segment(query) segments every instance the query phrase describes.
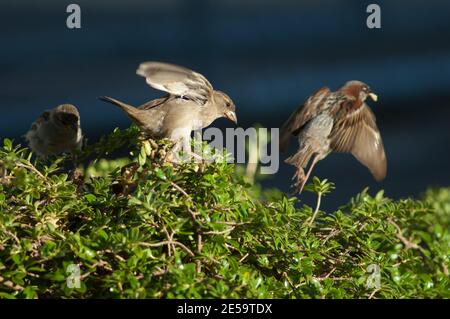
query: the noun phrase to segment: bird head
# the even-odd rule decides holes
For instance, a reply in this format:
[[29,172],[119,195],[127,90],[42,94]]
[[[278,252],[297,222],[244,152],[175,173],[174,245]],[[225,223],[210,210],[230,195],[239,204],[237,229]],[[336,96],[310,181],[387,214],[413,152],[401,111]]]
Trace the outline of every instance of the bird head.
[[226,118],[237,124],[237,118],[235,110],[235,105],[231,98],[226,94],[220,91],[214,91],[214,101],[216,105],[218,111],[220,115],[221,116]]
[[341,91],[346,94],[353,96],[359,100],[363,102],[369,97],[375,102],[378,100],[378,96],[373,92],[371,91],[370,87],[366,84],[360,81],[353,80],[346,83],[340,90]]
[[78,110],[76,107],[70,104],[62,104],[64,105],[59,105],[55,110],[52,115],[55,122],[64,127],[69,128],[70,128],[76,131],[78,128],[80,117]]

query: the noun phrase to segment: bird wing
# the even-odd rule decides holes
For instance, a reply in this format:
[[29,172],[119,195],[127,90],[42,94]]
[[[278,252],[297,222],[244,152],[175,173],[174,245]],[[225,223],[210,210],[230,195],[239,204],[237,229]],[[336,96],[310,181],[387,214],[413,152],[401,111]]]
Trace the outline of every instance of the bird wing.
[[192,100],[201,105],[204,105],[211,96],[213,88],[209,81],[202,75],[186,68],[170,64],[158,62],[147,62],[140,64],[137,74],[146,78],[147,84],[156,89],[178,96],[184,97]]
[[331,139],[331,148],[337,152],[350,152],[364,165],[368,168],[377,181],[381,181],[386,176],[387,164],[384,148],[380,133],[376,123],[375,116],[369,107],[364,103],[361,107],[352,110],[337,120],[330,135]]
[[150,101],[143,104],[136,108],[143,110],[149,110],[153,108],[161,105],[170,100],[174,96],[168,95],[165,97],[153,100]]
[[37,130],[39,126],[40,126],[44,123],[48,121],[49,121],[50,117],[50,112],[52,111],[45,111],[32,123],[31,130]]
[[281,129],[280,148],[283,152],[287,149],[291,135],[298,135],[300,129],[309,121],[320,112],[323,105],[322,101],[327,97],[330,92],[329,88],[323,87],[310,96],[305,103],[294,112],[283,125]]

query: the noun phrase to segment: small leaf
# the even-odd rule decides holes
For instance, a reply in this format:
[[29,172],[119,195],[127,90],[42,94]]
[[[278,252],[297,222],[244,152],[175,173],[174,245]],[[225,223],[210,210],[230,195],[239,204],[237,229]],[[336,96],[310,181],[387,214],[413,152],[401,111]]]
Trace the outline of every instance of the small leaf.
[[13,146],[12,148],[12,146],[13,144],[11,140],[7,138],[5,138],[4,141],[4,149],[7,151],[12,151]]
[[96,202],[97,197],[95,195],[91,194],[87,194],[84,196],[86,200],[90,203],[94,202],[95,200]]

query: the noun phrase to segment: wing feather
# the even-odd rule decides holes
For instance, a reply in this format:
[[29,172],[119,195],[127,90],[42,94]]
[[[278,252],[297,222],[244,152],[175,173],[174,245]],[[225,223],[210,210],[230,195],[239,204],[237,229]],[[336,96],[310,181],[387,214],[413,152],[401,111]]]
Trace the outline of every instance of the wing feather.
[[146,82],[153,88],[178,96],[184,97],[192,100],[201,105],[204,105],[211,96],[213,88],[209,81],[202,75],[189,69],[180,66],[159,62],[147,62],[140,64],[137,74],[146,78]]
[[331,133],[331,148],[337,152],[350,152],[364,165],[368,168],[376,180],[380,181],[385,178],[387,169],[387,162],[383,144],[379,130],[376,124],[375,116],[367,105],[363,105],[350,113],[348,113],[336,122]]
[[298,135],[299,130],[309,121],[314,117],[320,112],[323,105],[322,101],[327,97],[330,92],[329,88],[323,87],[310,96],[305,103],[294,112],[291,115],[288,119],[283,125],[281,129],[280,146],[281,151],[285,151],[287,149],[291,135]]

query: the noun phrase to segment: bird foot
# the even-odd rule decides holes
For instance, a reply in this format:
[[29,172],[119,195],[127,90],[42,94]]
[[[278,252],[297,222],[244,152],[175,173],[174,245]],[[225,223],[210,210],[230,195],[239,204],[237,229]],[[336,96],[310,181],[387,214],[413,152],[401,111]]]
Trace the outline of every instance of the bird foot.
[[302,180],[306,177],[305,176],[304,169],[302,167],[298,167],[293,177],[292,176],[292,180],[296,179],[297,181]]
[[174,163],[178,164],[187,162],[191,162],[200,163],[204,162],[204,158],[200,155],[197,154],[193,152],[183,152],[185,153],[177,152],[171,152],[169,153],[168,153],[165,159],[165,161]]
[[299,167],[298,167],[296,171],[296,172],[292,178],[292,180],[296,180],[295,181],[292,186],[295,190],[295,192],[300,194],[302,192],[306,177],[303,168]]

